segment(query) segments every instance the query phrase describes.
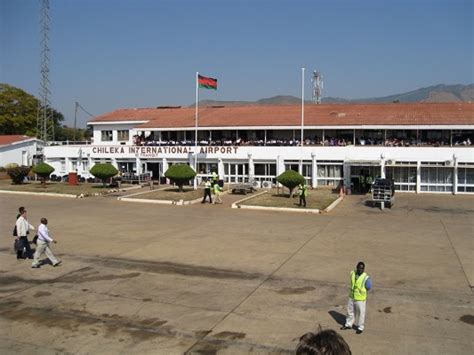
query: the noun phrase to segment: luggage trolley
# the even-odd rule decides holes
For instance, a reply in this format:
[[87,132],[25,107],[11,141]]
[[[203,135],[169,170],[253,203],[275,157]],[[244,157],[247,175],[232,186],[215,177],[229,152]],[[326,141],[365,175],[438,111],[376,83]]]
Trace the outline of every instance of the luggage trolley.
[[387,179],[377,178],[372,186],[372,202],[375,206],[375,204],[380,203],[380,207],[382,210],[386,207],[390,208],[394,205],[394,200],[395,188],[393,180]]

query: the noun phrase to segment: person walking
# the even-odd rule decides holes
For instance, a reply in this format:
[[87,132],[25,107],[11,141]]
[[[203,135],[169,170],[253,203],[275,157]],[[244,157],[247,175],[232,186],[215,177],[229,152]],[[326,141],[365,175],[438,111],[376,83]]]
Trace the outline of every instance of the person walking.
[[217,203],[222,204],[222,201],[220,195],[223,190],[218,183],[215,183],[213,187],[214,199],[213,204]]
[[213,170],[211,176],[211,187],[213,187],[218,183],[218,179],[219,179],[218,175],[215,170]]
[[45,217],[41,218],[41,223],[38,227],[37,247],[34,255],[34,259],[32,264],[32,268],[40,268],[40,262],[39,258],[45,253],[48,258],[54,267],[55,267],[61,264],[61,261],[56,258],[52,251],[50,247],[50,243],[58,243],[54,239],[50,237],[48,227],[47,228],[48,221]]
[[364,329],[367,296],[368,292],[372,287],[371,279],[365,272],[365,265],[362,261],[357,264],[356,269],[350,272],[350,279],[351,285],[347,309],[347,315],[345,325],[340,330],[352,329],[355,322],[356,333],[361,334]]
[[299,184],[298,188],[299,198],[299,207],[301,207],[303,205],[305,208],[306,206],[307,186],[305,182],[301,183],[303,184]]
[[27,212],[25,208],[19,208],[20,215],[17,219],[15,226],[16,228],[17,239],[20,241],[17,250],[17,259],[19,260],[23,259],[23,250],[25,250],[25,255],[28,259],[32,259],[33,257],[29,242],[27,236],[29,234],[29,230],[35,230],[34,226],[31,225],[27,220]]
[[209,196],[209,203],[212,203],[211,188],[211,182],[208,180],[210,179],[205,178],[204,181],[205,181],[204,186],[204,193],[203,200],[200,202],[204,204],[206,200],[206,197]]

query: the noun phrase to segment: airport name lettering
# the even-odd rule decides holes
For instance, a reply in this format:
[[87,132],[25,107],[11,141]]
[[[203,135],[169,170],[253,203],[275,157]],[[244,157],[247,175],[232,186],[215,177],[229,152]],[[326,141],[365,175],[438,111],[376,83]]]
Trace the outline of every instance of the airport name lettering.
[[[178,146],[165,147],[147,146],[131,146],[127,147],[119,146],[110,146],[102,147],[96,146],[92,148],[92,154],[109,154],[113,155],[132,154],[137,156],[150,157],[165,154],[194,154],[194,147]],[[208,147],[198,147],[198,154],[236,154],[238,150],[238,146],[210,146]]]

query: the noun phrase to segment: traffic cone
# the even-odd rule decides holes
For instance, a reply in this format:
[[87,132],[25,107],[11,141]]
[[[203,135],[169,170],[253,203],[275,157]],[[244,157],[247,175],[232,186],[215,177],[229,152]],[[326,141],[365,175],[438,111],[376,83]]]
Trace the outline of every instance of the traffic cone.
[[344,195],[344,188],[342,185],[340,188],[339,197],[344,197],[345,193]]

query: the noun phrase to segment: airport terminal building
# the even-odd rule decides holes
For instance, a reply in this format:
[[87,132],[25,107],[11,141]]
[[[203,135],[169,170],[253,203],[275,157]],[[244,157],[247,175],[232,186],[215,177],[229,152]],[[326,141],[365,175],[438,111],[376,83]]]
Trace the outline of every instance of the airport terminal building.
[[154,179],[163,179],[164,172],[173,164],[188,164],[196,169],[199,177],[208,176],[214,169],[226,183],[253,181],[256,186],[269,187],[276,183],[276,177],[286,170],[293,169],[301,173],[311,186],[337,186],[342,183],[356,191],[360,188],[359,183],[364,176],[393,178],[397,190],[409,192],[474,193],[474,105],[470,103],[394,103],[390,104],[334,104],[306,105],[303,115],[300,106],[225,106],[200,107],[197,122],[195,108],[168,107],[121,109],[96,117],[87,123],[93,127],[93,142],[85,144],[52,143],[44,148],[44,160],[56,169],[55,174],[62,175],[73,171],[84,177],[89,177],[89,169],[96,163],[109,162],[122,171],[138,175],[149,174]]

